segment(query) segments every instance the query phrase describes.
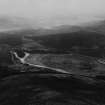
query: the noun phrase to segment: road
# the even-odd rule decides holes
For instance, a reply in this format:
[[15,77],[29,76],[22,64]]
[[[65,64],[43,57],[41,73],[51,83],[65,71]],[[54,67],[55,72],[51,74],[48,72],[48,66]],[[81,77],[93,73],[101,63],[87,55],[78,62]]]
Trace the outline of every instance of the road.
[[31,61],[30,63],[30,57],[31,55],[29,53],[25,52],[25,56],[23,58],[19,57],[17,53],[15,52],[13,52],[13,53],[18,60],[23,64],[28,64],[28,65],[41,68],[48,69],[62,73],[66,73],[69,74],[71,73],[64,70],[56,68],[48,67],[44,65],[40,62],[40,55],[39,57],[37,53],[36,57],[34,54],[34,65]]

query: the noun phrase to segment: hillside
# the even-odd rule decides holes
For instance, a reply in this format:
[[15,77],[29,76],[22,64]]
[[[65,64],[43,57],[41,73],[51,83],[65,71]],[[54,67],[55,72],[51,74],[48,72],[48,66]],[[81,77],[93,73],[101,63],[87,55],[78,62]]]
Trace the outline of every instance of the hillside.
[[84,31],[80,31],[69,33],[64,33],[54,34],[39,36],[26,36],[27,38],[35,41],[36,42],[40,43],[40,44],[45,46],[50,49],[65,51],[74,51],[74,52],[94,56],[93,54],[97,54],[95,56],[97,57],[98,56],[102,57],[104,53],[105,39],[105,35],[92,31],[88,31],[82,30]]

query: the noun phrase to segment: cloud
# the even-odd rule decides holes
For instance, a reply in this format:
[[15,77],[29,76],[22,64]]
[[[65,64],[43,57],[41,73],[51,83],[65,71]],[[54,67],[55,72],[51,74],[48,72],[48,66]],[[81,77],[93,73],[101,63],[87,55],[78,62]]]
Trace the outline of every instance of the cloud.
[[[23,17],[32,18],[38,22],[40,23],[38,24],[43,24],[47,23],[47,24],[51,21],[58,22],[59,24],[59,22],[63,23],[68,21],[72,22],[68,19],[82,19],[79,17],[84,17],[86,20],[86,17],[89,17],[91,21],[92,17],[105,17],[105,0],[0,0],[0,15],[4,15],[2,14],[9,15],[21,16]],[[89,20],[88,18],[87,20]]]

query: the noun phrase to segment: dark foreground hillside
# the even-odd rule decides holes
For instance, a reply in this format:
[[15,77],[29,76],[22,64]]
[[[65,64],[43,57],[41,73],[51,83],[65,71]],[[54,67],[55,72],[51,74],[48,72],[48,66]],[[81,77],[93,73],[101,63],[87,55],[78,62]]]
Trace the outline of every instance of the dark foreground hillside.
[[[12,64],[4,65],[0,67],[0,105],[104,105],[105,103],[105,75],[103,74],[96,74],[95,72],[92,68],[87,71],[84,69],[86,69],[85,66],[80,70],[79,71],[77,67],[78,73],[77,73],[74,71],[73,73],[71,72],[68,74],[66,74],[58,72],[53,72],[52,70],[38,67],[34,67],[27,65],[20,64],[19,62]],[[88,72],[91,74],[89,75],[84,75],[86,74],[81,72]],[[58,59],[57,62],[61,61],[58,54],[59,61]],[[94,72],[94,75],[91,75],[92,72]],[[69,55],[66,55],[65,59],[66,61],[66,57]],[[72,68],[70,68],[69,70],[70,72]],[[75,55],[75,59],[77,59],[76,57]],[[86,67],[89,66],[88,64]],[[49,55],[47,56],[46,54],[47,58]],[[56,56],[57,58],[57,53]],[[74,66],[76,65],[71,65]]]
[[40,74],[32,73],[22,73],[18,74],[15,74],[1,79],[0,86],[0,105],[104,105],[105,103],[105,99],[104,101],[105,96],[104,91],[105,93],[105,83],[103,78],[102,80],[96,77],[93,78],[89,77],[74,75],[56,74],[49,73],[45,74],[41,73]]

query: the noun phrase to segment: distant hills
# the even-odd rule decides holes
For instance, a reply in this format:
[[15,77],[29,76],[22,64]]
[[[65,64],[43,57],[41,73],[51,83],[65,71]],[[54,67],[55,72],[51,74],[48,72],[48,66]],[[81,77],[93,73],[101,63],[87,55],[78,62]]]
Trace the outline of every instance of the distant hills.
[[105,35],[105,20],[101,20],[103,21],[100,21],[91,25],[84,27],[85,30],[93,31],[97,31],[95,32],[103,34]]
[[[53,29],[43,29],[45,28],[35,29],[31,28],[31,25],[22,18],[17,18],[13,19],[9,17],[3,17],[1,18],[0,19],[0,29],[6,29],[6,31],[4,31],[0,32],[0,45],[1,45],[0,47],[2,50],[0,50],[0,54],[1,52],[3,55],[2,51],[6,51],[5,48],[9,50],[16,48],[20,49],[24,49],[28,51],[37,51],[37,53],[42,51],[63,52],[69,52],[76,53],[88,56],[97,57],[104,57],[105,55],[105,21],[101,21],[90,25],[74,26],[64,25],[53,27]],[[13,29],[15,28],[19,29],[17,30]],[[3,48],[1,46],[4,46]],[[5,47],[6,46],[8,46],[9,47]],[[10,30],[7,30],[8,29]],[[9,48],[11,49],[8,49]],[[5,56],[5,53],[4,54]]]
[[49,34],[61,33],[76,32],[74,31],[87,30],[92,31],[103,32],[104,34],[105,24],[105,20],[95,21],[93,23],[91,22],[78,25],[68,25],[62,24],[56,25],[56,23],[54,27],[54,24],[51,28],[49,25],[49,28],[46,28],[46,26],[41,27],[39,26],[38,28],[38,24],[33,20],[26,18],[22,17],[8,16],[3,15],[5,16],[0,16],[0,29],[1,33],[3,30],[3,32],[7,31],[11,32],[16,31],[20,31],[24,30],[22,31],[26,30],[25,31],[29,30],[27,31],[31,30],[38,34],[34,34],[36,35],[40,35]]
[[40,43],[40,44],[45,46],[50,49],[65,51],[72,51],[76,53],[86,54],[86,55],[98,57],[100,56],[101,58],[104,54],[105,55],[104,53],[105,51],[104,52],[105,46],[105,35],[94,31],[90,31],[83,30],[79,31],[68,33],[60,33],[47,35],[39,36],[29,36],[27,37],[35,41],[36,42]]
[[21,29],[25,29],[32,28],[30,23],[29,23],[28,19],[22,18],[23,17],[18,17],[4,16],[0,16],[0,31],[10,31],[11,30],[12,31]]

